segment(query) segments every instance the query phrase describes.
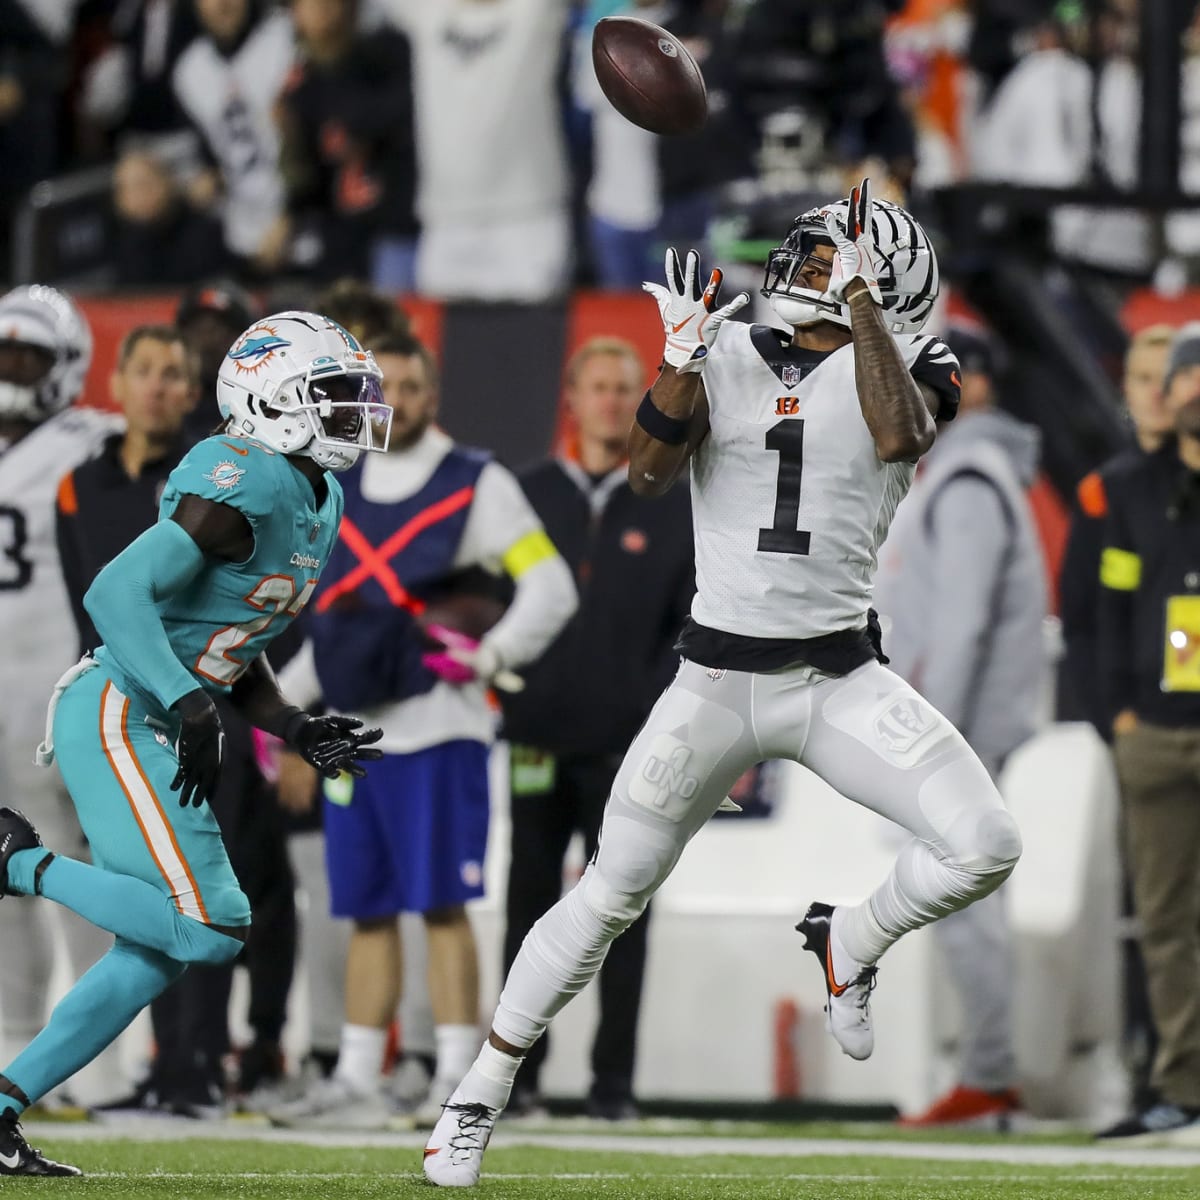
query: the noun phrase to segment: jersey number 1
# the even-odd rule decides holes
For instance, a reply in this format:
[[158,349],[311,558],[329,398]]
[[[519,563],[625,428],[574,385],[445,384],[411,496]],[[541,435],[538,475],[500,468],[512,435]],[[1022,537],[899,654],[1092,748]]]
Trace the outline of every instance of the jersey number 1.
[[759,529],[758,552],[806,555],[810,552],[811,532],[797,529],[803,466],[804,419],[786,419],[778,423],[766,432],[765,449],[779,453],[779,464],[773,526]]

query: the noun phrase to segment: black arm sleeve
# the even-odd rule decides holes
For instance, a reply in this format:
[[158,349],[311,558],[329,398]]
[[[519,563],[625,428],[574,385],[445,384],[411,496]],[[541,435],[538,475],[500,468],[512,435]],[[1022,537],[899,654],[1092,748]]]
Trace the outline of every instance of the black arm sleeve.
[[957,358],[945,343],[935,336],[922,337],[918,355],[910,368],[910,373],[915,380],[928,386],[938,395],[940,403],[937,418],[938,422],[953,420],[957,413],[961,390],[961,369]]

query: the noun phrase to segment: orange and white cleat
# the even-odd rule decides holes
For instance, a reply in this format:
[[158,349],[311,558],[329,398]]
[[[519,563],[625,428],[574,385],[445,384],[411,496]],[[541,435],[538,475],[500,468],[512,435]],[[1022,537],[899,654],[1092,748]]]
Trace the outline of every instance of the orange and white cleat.
[[446,1187],[473,1187],[480,1178],[483,1156],[493,1131],[498,1111],[483,1104],[458,1102],[445,1104],[424,1151],[423,1167],[426,1178],[436,1185]]
[[866,1060],[873,1051],[874,1037],[868,1000],[876,982],[876,967],[855,962],[842,949],[832,929],[834,907],[820,902],[814,902],[796,929],[805,935],[804,948],[812,952],[821,963],[827,991],[826,1026],[845,1054],[857,1060]]
[[944,1126],[976,1127],[1004,1131],[1008,1130],[1012,1115],[1020,1110],[1020,1097],[1014,1089],[1007,1089],[994,1092],[965,1086],[960,1084],[939,1098],[924,1113],[899,1119],[896,1125],[906,1128],[924,1128]]

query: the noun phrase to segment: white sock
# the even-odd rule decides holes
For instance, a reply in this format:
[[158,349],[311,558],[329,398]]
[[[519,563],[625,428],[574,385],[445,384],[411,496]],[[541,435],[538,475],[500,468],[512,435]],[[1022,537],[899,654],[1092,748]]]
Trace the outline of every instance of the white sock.
[[479,1037],[478,1025],[452,1024],[441,1024],[434,1027],[436,1051],[435,1079],[453,1085],[463,1078],[474,1060]]
[[864,966],[874,962],[878,955],[871,956],[881,939],[882,931],[878,930],[867,901],[857,906],[836,906],[830,922],[830,951],[834,974],[838,983],[846,983],[856,978]]
[[498,1111],[506,1106],[521,1059],[498,1050],[485,1040],[474,1062],[449,1099],[453,1102],[481,1103]]
[[386,1046],[387,1033],[385,1029],[346,1024],[342,1028],[336,1077],[357,1092],[366,1094],[378,1090]]

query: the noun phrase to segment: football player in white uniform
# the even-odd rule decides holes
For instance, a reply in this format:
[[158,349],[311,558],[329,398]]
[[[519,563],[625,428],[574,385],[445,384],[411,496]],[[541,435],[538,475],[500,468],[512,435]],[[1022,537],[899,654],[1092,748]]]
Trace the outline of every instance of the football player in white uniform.
[[[85,853],[81,829],[56,775],[34,765],[34,752],[44,735],[46,700],[59,676],[77,654],[77,637],[63,581],[55,536],[55,493],[61,477],[96,452],[120,421],[97,410],[70,407],[82,391],[91,359],[92,339],[85,317],[68,297],[53,288],[36,285],[18,288],[0,297],[0,633],[5,651],[0,657],[0,791],[41,826],[48,824],[55,843]],[[0,1027],[6,1055],[27,1043],[44,1025],[55,942],[46,932],[52,908],[15,895],[0,907],[0,963],[20,963],[20,968],[0,971]],[[81,975],[106,949],[108,937],[62,910],[72,971]]]
[[768,260],[764,292],[793,333],[726,321],[749,300],[744,294],[718,309],[719,270],[702,293],[694,251],[681,272],[674,250],[667,254],[667,286],[646,285],[658,303],[666,334],[663,371],[641,406],[630,443],[630,482],[642,494],[663,493],[690,460],[698,592],[680,642],[682,666],[631,746],[614,783],[595,857],[579,883],[531,929],[508,976],[488,1039],[449,1102],[425,1149],[424,1172],[436,1184],[466,1187],[476,1182],[495,1117],[505,1105],[520,1058],[556,1014],[596,973],[612,940],[632,922],[743,771],[761,759],[786,758],[801,762],[845,795],[898,823],[913,834],[887,879],[858,906],[812,905],[798,927],[821,964],[827,988],[827,1026],[846,1054],[864,1060],[874,1048],[869,1006],[878,959],[899,937],[988,895],[1011,873],[1021,851],[1020,836],[985,768],[950,723],[883,665],[869,610],[877,550],[940,421],[953,419],[958,399],[958,362],[937,338],[920,334],[939,290],[936,259],[926,234],[906,211],[889,203],[872,204],[866,180],[847,200],[803,215]]

